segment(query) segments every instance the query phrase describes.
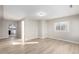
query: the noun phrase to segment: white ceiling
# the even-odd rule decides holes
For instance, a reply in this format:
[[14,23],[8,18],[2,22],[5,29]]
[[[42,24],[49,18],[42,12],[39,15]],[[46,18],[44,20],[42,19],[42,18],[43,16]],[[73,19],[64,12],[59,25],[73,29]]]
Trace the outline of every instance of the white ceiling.
[[[19,20],[24,18],[37,19],[37,20],[40,19],[45,19],[43,20],[48,19],[49,19],[53,18],[51,19],[56,18],[66,16],[77,14],[79,14],[79,6],[78,5],[74,5],[71,9],[69,6],[70,5],[7,5],[3,6],[4,8],[4,17],[5,19],[14,20]],[[39,12],[44,12],[42,13],[46,15],[41,16],[37,15]]]

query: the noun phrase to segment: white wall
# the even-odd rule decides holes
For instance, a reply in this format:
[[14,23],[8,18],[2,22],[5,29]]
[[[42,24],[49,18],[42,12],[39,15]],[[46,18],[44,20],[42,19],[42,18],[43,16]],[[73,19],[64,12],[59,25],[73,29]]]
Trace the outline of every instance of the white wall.
[[3,17],[2,19],[3,13],[3,7],[4,6],[0,5],[0,39],[2,39],[2,27]]
[[4,6],[0,5],[0,18],[4,17],[3,16],[3,7]]
[[20,39],[21,39],[21,34],[22,36],[21,31],[21,21],[17,21],[17,38]]
[[48,29],[47,26],[47,21],[45,20],[41,20],[41,29],[42,35],[41,33],[42,37],[43,38],[47,38],[48,31],[46,30]]
[[[48,25],[48,36],[49,38],[53,38],[60,39],[73,41],[78,42],[79,40],[79,15],[75,15],[77,16],[73,16],[61,18],[49,20]],[[61,21],[65,21],[69,22],[69,32],[55,32],[54,23],[59,22],[63,22]]]
[[2,24],[2,19],[0,19],[0,39],[2,39],[2,27],[3,29]]
[[[44,21],[40,20],[34,20],[28,19],[24,19],[24,34],[25,32],[24,36],[25,40],[28,40],[38,38],[46,38],[48,33],[47,32],[47,21],[45,20],[46,21],[42,20]],[[21,28],[22,24],[21,26],[21,21],[19,21],[17,22],[17,26],[18,30],[17,28],[17,34],[18,38],[21,38],[21,33],[22,35],[21,31],[22,27]]]
[[42,26],[41,22],[43,22],[41,20],[37,20],[38,32],[38,38],[41,38],[42,36],[42,27],[40,26]]
[[35,20],[25,19],[24,22],[24,36],[25,40],[28,40],[38,38],[38,24],[37,20]]

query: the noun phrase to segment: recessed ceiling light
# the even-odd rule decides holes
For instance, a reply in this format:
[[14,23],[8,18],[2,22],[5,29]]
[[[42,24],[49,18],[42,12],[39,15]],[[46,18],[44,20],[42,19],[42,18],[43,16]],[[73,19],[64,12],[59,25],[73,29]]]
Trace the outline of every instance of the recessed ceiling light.
[[41,11],[36,14],[39,16],[46,16],[46,13]]

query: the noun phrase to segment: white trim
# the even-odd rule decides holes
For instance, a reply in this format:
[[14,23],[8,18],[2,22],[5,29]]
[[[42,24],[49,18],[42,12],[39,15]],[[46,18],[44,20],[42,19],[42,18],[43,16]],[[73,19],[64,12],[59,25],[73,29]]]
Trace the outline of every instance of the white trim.
[[22,42],[24,45],[24,21],[21,21],[21,36]]
[[79,44],[79,42],[71,41],[72,40],[67,40],[59,38],[50,38],[48,39],[53,39],[60,40],[72,43]]

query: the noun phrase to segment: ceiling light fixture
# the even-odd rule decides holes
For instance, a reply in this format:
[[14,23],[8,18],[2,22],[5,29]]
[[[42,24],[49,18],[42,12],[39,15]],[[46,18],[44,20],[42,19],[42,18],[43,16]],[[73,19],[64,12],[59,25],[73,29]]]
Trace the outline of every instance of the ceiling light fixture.
[[46,13],[41,11],[36,14],[39,16],[46,16]]

